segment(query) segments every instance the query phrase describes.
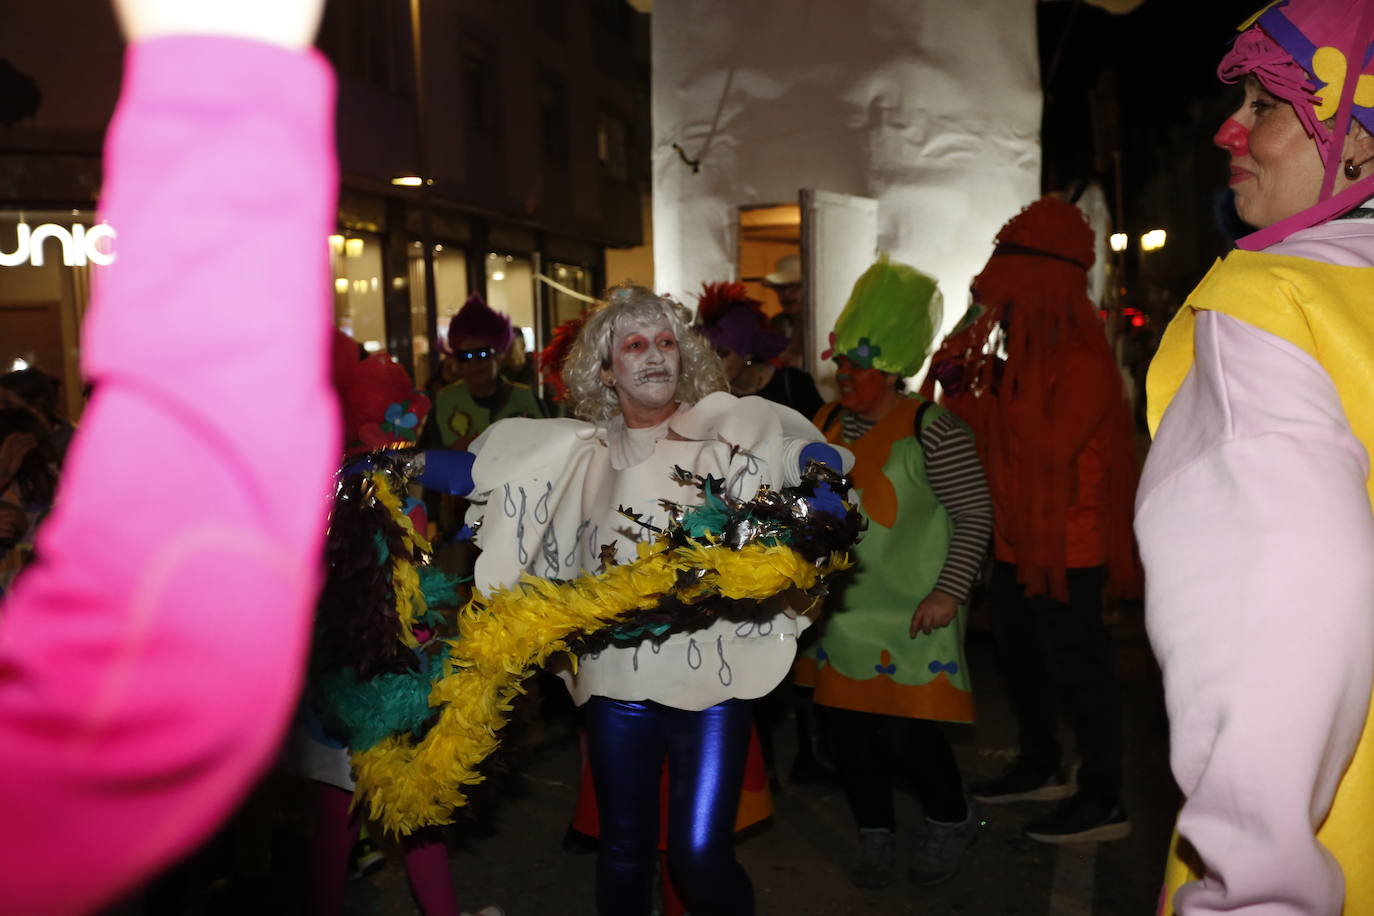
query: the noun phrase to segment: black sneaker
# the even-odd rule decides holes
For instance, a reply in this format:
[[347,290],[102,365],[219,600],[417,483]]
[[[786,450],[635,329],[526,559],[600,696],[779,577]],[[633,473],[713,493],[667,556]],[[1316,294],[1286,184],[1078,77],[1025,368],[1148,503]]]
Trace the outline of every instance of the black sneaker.
[[1026,801],[1054,801],[1070,797],[1077,790],[1072,780],[1064,780],[1057,769],[1049,771],[1039,768],[1032,768],[1018,761],[1001,775],[993,779],[972,783],[968,789],[973,798],[986,804],[999,804]]
[[1062,844],[1086,842],[1105,842],[1123,839],[1131,835],[1132,827],[1121,804],[1110,805],[1078,794],[1061,802],[1054,810],[1029,822],[1022,831],[1029,838],[1049,844]]
[[859,888],[877,890],[891,885],[895,863],[896,842],[894,832],[887,829],[860,829],[858,853],[847,871],[850,881]]
[[928,818],[914,830],[912,855],[909,862],[908,875],[912,882],[921,886],[931,886],[945,882],[958,873],[965,851],[976,842],[981,821],[977,807],[973,802],[968,802],[966,818],[958,823],[939,822]]

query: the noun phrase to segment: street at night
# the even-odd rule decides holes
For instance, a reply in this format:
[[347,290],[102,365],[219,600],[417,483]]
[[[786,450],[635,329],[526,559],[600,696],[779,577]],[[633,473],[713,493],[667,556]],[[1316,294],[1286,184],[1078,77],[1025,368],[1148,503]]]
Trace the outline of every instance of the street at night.
[[[844,873],[856,845],[853,823],[838,788],[784,788],[774,796],[774,818],[742,835],[737,852],[755,885],[760,913],[771,916],[896,916],[903,913],[966,916],[1131,916],[1152,911],[1158,900],[1164,858],[1177,809],[1177,794],[1167,768],[1166,729],[1158,677],[1136,607],[1125,607],[1111,628],[1126,717],[1126,799],[1134,833],[1126,841],[1049,846],[1023,837],[1020,827],[1048,804],[1024,803],[983,807],[981,833],[954,879],[935,887],[915,887],[901,874],[907,839],[899,841],[899,874],[890,887],[879,892],[854,889]],[[556,733],[521,754],[520,773],[506,776],[507,794],[483,803],[484,816],[474,824],[461,815],[449,834],[453,880],[466,910],[494,903],[513,916],[582,916],[593,913],[594,857],[589,847],[563,843],[577,793],[579,758],[576,741],[567,735],[568,719],[549,723]],[[228,916],[239,913],[294,913],[301,907],[303,828],[308,821],[298,781],[274,781],[275,831],[260,820],[248,827],[257,843],[271,835],[274,860],[226,841],[193,867],[177,898],[190,916]],[[970,643],[979,719],[973,727],[949,727],[961,765],[970,781],[998,774],[1014,754],[1014,729],[997,677],[988,633],[973,631]],[[407,916],[418,911],[407,887],[398,844],[384,844],[385,865],[373,874],[350,880],[346,905],[348,916]],[[906,793],[899,796],[899,833],[919,815],[916,802]],[[787,724],[777,734],[777,746],[786,765],[794,734]],[[133,903],[107,916],[138,916],[142,911]],[[1072,747],[1071,731],[1065,726],[1063,739]]]
[[1374,916],[1374,204],[1374,0],[12,0],[0,3],[0,916]]

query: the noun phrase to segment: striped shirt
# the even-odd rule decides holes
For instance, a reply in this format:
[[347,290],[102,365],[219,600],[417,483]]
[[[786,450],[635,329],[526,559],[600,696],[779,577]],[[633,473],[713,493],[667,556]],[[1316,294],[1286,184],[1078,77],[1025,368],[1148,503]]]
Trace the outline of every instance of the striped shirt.
[[984,473],[970,431],[951,414],[945,413],[930,423],[921,433],[927,476],[932,492],[951,518],[953,529],[948,552],[935,586],[964,604],[983,567],[993,529],[993,508]]
[[852,442],[862,437],[876,424],[877,420],[868,420],[851,411],[845,410],[842,416],[842,434],[845,440]]
[[[961,604],[965,602],[982,569],[993,530],[993,508],[984,473],[971,435],[965,426],[951,414],[943,413],[922,430],[921,439],[928,483],[932,492],[951,518],[953,529],[948,552],[935,587],[951,595]],[[846,409],[841,416],[842,435],[846,441],[853,442],[867,433],[878,422],[865,419]]]

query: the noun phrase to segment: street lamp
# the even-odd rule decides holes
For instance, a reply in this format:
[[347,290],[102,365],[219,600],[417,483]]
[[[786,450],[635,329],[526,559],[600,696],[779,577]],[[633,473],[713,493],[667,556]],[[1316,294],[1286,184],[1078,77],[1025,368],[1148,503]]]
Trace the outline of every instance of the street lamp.
[[1142,250],[1147,251],[1152,251],[1157,250],[1165,246],[1167,235],[1166,231],[1162,229],[1154,229],[1143,234],[1140,241]]
[[1128,237],[1126,233],[1122,232],[1116,232],[1111,235],[1109,239],[1110,247],[1113,252],[1120,252],[1125,251],[1128,245]]

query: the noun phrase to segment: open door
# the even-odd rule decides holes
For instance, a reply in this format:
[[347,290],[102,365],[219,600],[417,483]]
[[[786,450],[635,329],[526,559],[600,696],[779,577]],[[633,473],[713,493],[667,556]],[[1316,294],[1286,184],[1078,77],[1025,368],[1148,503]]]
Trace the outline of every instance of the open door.
[[791,202],[771,204],[752,204],[740,206],[738,217],[738,277],[745,285],[749,295],[763,303],[763,311],[770,318],[786,309],[775,291],[764,282],[765,277],[779,268],[781,262],[790,256],[799,258],[801,242],[801,219],[799,203]]
[[804,279],[803,307],[808,319],[805,324],[805,367],[813,376],[822,395],[829,401],[837,397],[833,362],[821,359],[820,354],[829,348],[829,336],[857,278],[877,259],[878,205],[875,199],[821,190],[802,189],[800,193],[802,270]]

